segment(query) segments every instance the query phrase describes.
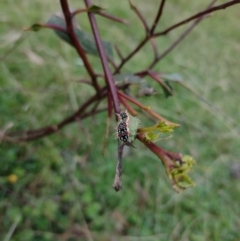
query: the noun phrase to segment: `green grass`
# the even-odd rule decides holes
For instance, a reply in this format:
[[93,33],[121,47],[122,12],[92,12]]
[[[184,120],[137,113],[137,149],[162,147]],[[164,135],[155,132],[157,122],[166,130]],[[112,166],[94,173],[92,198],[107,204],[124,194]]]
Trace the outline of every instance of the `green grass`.
[[[124,159],[123,190],[117,193],[111,188],[116,164],[116,144],[113,119],[110,138],[105,156],[101,155],[102,144],[106,125],[106,113],[99,114],[97,118],[89,119],[68,126],[54,135],[35,141],[16,145],[0,143],[0,240],[23,241],[77,240],[168,241],[178,240],[183,241],[235,241],[239,240],[240,211],[239,204],[240,186],[239,181],[230,177],[229,173],[232,162],[239,162],[240,130],[238,124],[240,120],[239,97],[239,42],[240,36],[238,19],[239,5],[226,10],[213,14],[199,25],[175,50],[156,66],[155,70],[171,73],[180,73],[184,78],[184,82],[210,103],[210,106],[180,86],[174,85],[175,96],[166,99],[158,86],[150,83],[158,89],[158,94],[152,98],[142,98],[141,101],[168,119],[182,124],[174,133],[173,138],[160,141],[158,144],[169,150],[191,155],[198,161],[192,177],[196,183],[195,187],[178,194],[172,190],[161,163],[153,154],[138,142],[134,143],[137,149],[131,149]],[[0,2],[0,57],[7,56],[0,63],[0,129],[4,130],[12,125],[12,130],[22,130],[40,127],[58,122],[78,108],[85,99],[93,93],[92,89],[72,81],[88,75],[83,67],[76,64],[78,57],[74,50],[55,36],[50,30],[25,33],[21,29],[37,22],[45,22],[52,13],[59,11],[60,7],[56,1],[5,1]],[[118,45],[125,56],[134,47],[143,36],[141,25],[129,8],[127,1],[112,2],[106,0],[93,2],[106,8],[111,13],[129,20],[132,24],[128,27],[97,17],[102,38]],[[186,1],[167,1],[165,12],[158,30],[162,29],[204,8],[208,1]],[[143,69],[151,60],[150,47],[146,46],[123,70],[134,72]],[[136,1],[150,24],[152,22],[158,1],[147,4],[142,1]],[[157,40],[159,51],[164,50],[185,27]],[[82,15],[76,18],[82,28],[88,32],[90,28],[86,18]],[[98,72],[102,71],[98,59],[91,57],[91,61]],[[11,174],[17,174],[18,180],[13,185],[6,178]],[[150,121],[140,114],[142,125],[149,125]],[[73,6],[81,7],[82,2],[72,1]],[[38,61],[29,57],[32,52],[38,56]],[[7,54],[15,46],[15,50]]]

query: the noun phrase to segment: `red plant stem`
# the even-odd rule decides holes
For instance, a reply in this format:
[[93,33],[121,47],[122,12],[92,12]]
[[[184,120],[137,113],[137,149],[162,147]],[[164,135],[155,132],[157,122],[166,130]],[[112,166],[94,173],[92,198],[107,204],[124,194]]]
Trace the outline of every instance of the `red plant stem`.
[[114,73],[115,74],[119,73],[119,72],[125,63],[129,61],[144,45],[148,42],[149,37],[147,35],[139,44],[127,57],[123,58],[120,64],[116,69]]
[[141,103],[129,96],[119,91],[118,90],[118,94],[122,97],[126,99],[132,103],[139,107],[143,110],[149,113],[150,115],[159,120],[162,121],[166,122],[168,124],[176,126],[178,126],[180,125],[169,121],[160,115],[158,114],[154,111],[149,108],[151,107],[145,106]]
[[119,91],[118,90],[118,95],[121,96],[121,97],[126,99],[137,106],[144,110],[148,109],[149,108],[145,106],[139,102],[135,99],[134,99],[131,97]]
[[73,12],[72,13],[72,18],[78,14],[87,12],[89,10],[87,9],[78,9]]
[[[104,70],[105,78],[106,81],[108,86],[111,93],[114,106],[115,113],[120,113],[120,107],[117,92],[113,79],[112,75],[109,68],[107,58],[103,48],[99,33],[97,25],[94,14],[89,12],[88,11],[88,15],[89,19],[92,29],[96,43],[99,53],[102,64]],[[91,0],[84,0],[87,7],[89,8],[92,4],[91,5]]]
[[[64,127],[65,126],[75,121],[80,118],[81,119],[91,116],[107,109],[103,108],[105,109],[95,110],[96,111],[91,110],[90,112],[84,113],[85,110],[92,104],[96,101],[99,101],[99,95],[97,94],[93,96],[88,100],[74,113],[56,125],[52,125],[48,126],[38,129],[20,132],[21,133],[10,133],[6,134],[6,142],[8,138],[10,142],[11,141],[29,141],[41,138],[42,137],[52,134],[58,131]],[[105,97],[106,96],[106,92],[104,89],[101,94],[101,99]]]
[[61,5],[63,13],[64,13],[65,19],[67,26],[67,31],[70,38],[78,53],[82,59],[85,67],[90,75],[94,86],[98,94],[100,92],[100,88],[97,82],[96,76],[90,64],[84,51],[77,38],[75,34],[74,29],[72,22],[72,15],[69,9],[68,2],[67,0],[60,0]]
[[[195,20],[194,23],[181,34],[176,41],[171,44],[163,53],[153,60],[153,62],[149,65],[148,70],[153,68],[155,65],[156,64],[161,60],[177,46],[193,29],[198,23],[204,19],[205,15],[202,15],[202,16]],[[207,8],[208,9],[217,1],[215,0],[213,0]]]
[[158,50],[155,40],[155,38],[151,38],[150,41],[154,54],[154,55],[155,60],[158,56]]
[[[95,12],[94,13],[106,18],[111,20],[117,22],[124,24],[129,24],[129,22],[127,20],[116,17],[104,12],[100,10]],[[85,9],[87,8],[83,9],[78,9],[72,13],[72,16],[74,16],[80,13],[84,13],[89,11],[89,9]]]
[[128,103],[119,93],[119,99],[121,103],[127,110],[132,116],[137,116],[138,114]]
[[147,35],[149,34],[149,28],[146,21],[143,16],[137,8],[136,6],[135,6],[129,1],[131,8],[136,14],[140,20],[141,22],[142,23]]
[[234,0],[229,2],[228,2],[208,9],[198,13],[176,24],[172,26],[161,32],[157,33],[153,35],[155,37],[163,35],[165,35],[174,29],[191,21],[195,19],[197,19],[207,14],[209,14],[215,11],[216,11],[220,10],[225,9],[233,5],[240,3],[240,0]]
[[137,139],[143,143],[146,146],[156,155],[162,160],[164,160],[166,157],[175,160],[181,160],[181,154],[173,152],[168,151],[158,146],[154,143],[150,141],[146,141],[146,140],[143,134],[137,134]]
[[127,20],[116,17],[102,11],[100,11],[95,14],[97,14],[104,17],[116,22],[118,22],[124,24],[129,24],[129,22]]
[[[116,69],[114,73],[115,74],[119,73],[121,69],[136,53],[151,39],[152,35],[151,30],[149,35],[149,32],[145,37],[131,53],[126,57],[125,58],[121,57],[121,62],[119,66]],[[164,6],[165,0],[162,0],[159,10],[153,25],[155,24],[156,26],[162,14],[162,11]],[[142,19],[144,20],[143,24],[145,21],[141,15],[141,21]],[[155,57],[157,55],[156,51],[155,53]],[[155,29],[155,27],[150,28],[153,29]],[[148,26],[146,30],[148,31]],[[153,47],[154,50],[154,45],[152,45]],[[145,27],[146,29],[146,26]]]
[[66,34],[66,32],[67,34],[66,29],[54,24],[46,24],[42,25],[42,28],[47,28],[60,31]]
[[[115,71],[114,74],[119,73],[119,72],[124,65],[144,46],[152,37],[157,37],[166,34],[170,31],[197,18],[199,18],[210,13],[218,10],[225,9],[233,5],[240,3],[240,0],[234,0],[212,8],[208,8],[208,9],[196,14],[189,18],[184,20],[161,32],[154,34],[150,32],[150,35],[145,37],[139,44],[127,57],[123,58],[121,62]],[[174,46],[165,53],[164,53],[158,58],[161,59],[177,45],[182,40],[178,39],[176,44],[175,42],[174,45]],[[157,16],[155,21],[159,21],[159,20],[161,16],[160,11],[161,13],[161,4],[163,9],[164,6],[162,5],[164,4],[162,0],[160,7],[160,9]],[[185,36],[182,37],[182,38],[183,39]],[[159,60],[155,61],[158,62]],[[191,31],[190,29],[189,33]]]
[[144,135],[142,134],[137,134],[137,139],[140,141],[146,146],[156,155],[161,159],[164,157],[164,150],[152,142],[150,141],[146,141]]
[[114,47],[118,55],[122,62],[123,58],[124,59],[117,45],[114,45]]
[[150,31],[151,35],[153,34],[156,27],[162,15],[163,10],[165,2],[165,0],[162,0],[160,6],[156,17],[153,24],[151,29]]
[[158,75],[151,71],[148,71],[148,75],[154,80],[161,85],[164,89],[168,91],[169,94],[173,94],[173,92],[161,79]]

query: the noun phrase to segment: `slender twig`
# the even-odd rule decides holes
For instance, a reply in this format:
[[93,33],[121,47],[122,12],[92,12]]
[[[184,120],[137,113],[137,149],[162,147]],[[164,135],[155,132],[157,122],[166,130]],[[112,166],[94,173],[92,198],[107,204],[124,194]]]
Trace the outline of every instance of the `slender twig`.
[[72,20],[72,15],[69,9],[68,2],[67,0],[60,0],[61,5],[63,13],[64,13],[65,19],[67,26],[67,31],[70,38],[78,53],[82,59],[85,67],[90,75],[94,86],[98,94],[100,92],[100,88],[97,82],[97,80],[94,72],[83,49],[78,40],[75,34],[73,25]]
[[66,29],[58,25],[52,24],[44,24],[40,26],[42,27],[40,28],[47,28],[55,30],[60,31],[64,33],[67,33]]
[[[111,20],[117,22],[128,25],[130,23],[127,20],[123,19],[117,17],[104,12],[101,10],[99,10],[95,12],[94,13],[106,18]],[[72,14],[72,18],[73,17],[78,14],[80,13],[84,13],[89,11],[89,9],[85,9],[87,8],[83,9],[79,9],[75,10]]]
[[151,38],[150,41],[153,51],[154,55],[154,59],[157,59],[158,57],[158,51],[157,46],[155,40],[155,38]]
[[122,97],[129,101],[140,108],[148,113],[152,116],[159,120],[164,122],[170,125],[177,126],[179,126],[179,124],[171,122],[166,119],[160,115],[155,112],[156,111],[151,110],[149,106],[146,106],[141,103],[135,99],[134,99],[131,97],[119,91],[118,90],[118,94]]
[[119,72],[125,63],[129,61],[143,46],[147,43],[149,38],[148,37],[147,35],[139,44],[127,57],[123,58],[121,62],[117,68],[114,73],[115,74],[119,73]]
[[142,23],[145,30],[146,36],[150,39],[150,43],[152,47],[154,53],[154,57],[157,58],[158,56],[158,51],[156,46],[155,39],[150,37],[152,36],[151,35],[150,28],[149,28],[145,19],[141,13],[136,6],[135,6],[130,2],[131,7],[132,9],[136,14],[139,18],[141,22]]
[[118,68],[117,67],[117,66],[113,59],[112,59],[108,56],[107,55],[107,59],[110,64],[111,64],[114,69]]
[[160,6],[156,17],[153,24],[151,29],[150,32],[152,34],[153,34],[156,27],[162,15],[163,10],[165,2],[165,0],[162,0]]
[[[127,57],[123,58],[122,56],[121,58],[121,62],[115,71],[114,74],[119,73],[121,69],[135,54],[149,41],[152,37],[151,31],[150,34],[147,34],[138,45],[134,50],[129,53]],[[158,13],[154,22],[154,24],[157,20],[156,25],[159,20],[161,16],[165,1],[162,1],[159,9]],[[157,54],[154,50],[155,56],[157,56]],[[153,49],[155,48],[153,44],[152,43]],[[153,29],[153,28],[154,27],[150,28]],[[145,20],[144,21],[145,23]]]
[[[89,12],[88,11],[88,15],[96,43],[99,53],[103,68],[104,69],[105,79],[111,93],[114,106],[115,113],[120,113],[120,107],[117,92],[113,79],[112,75],[109,68],[106,55],[103,48],[101,39],[100,38],[99,32],[95,18],[94,14]],[[91,0],[84,0],[87,7],[89,8],[91,5]]]
[[116,17],[102,11],[100,11],[95,14],[97,14],[113,21],[128,25],[129,23],[127,20]]
[[187,23],[195,19],[198,19],[203,16],[219,10],[225,9],[233,5],[240,3],[240,0],[235,0],[228,2],[208,9],[198,13],[170,27],[163,31],[157,33],[152,36],[158,37],[157,36],[165,35],[167,34],[174,29]]
[[117,45],[114,45],[114,47],[118,55],[122,62],[123,58],[124,59],[120,51],[120,50]]
[[72,18],[76,16],[77,14],[84,13],[88,11],[89,10],[85,8],[83,9],[78,9],[72,12]]
[[161,88],[164,88],[169,94],[173,95],[173,91],[165,84],[159,76],[160,75],[158,75],[151,71],[148,71],[148,75],[159,84],[163,87]]
[[93,85],[92,82],[87,79],[81,79],[77,80],[72,80],[75,82],[81,83],[85,84],[93,86],[91,85]]
[[[161,60],[177,46],[195,27],[197,24],[205,18],[205,14],[198,18],[198,19],[194,21],[194,23],[181,34],[176,41],[171,44],[163,53],[153,60],[153,62],[149,65],[148,69],[152,69],[155,65],[157,63]],[[216,1],[217,0],[213,0],[207,8],[207,9],[211,7]]]
[[118,161],[117,163],[115,176],[114,180],[113,187],[116,191],[120,191],[122,188],[122,178],[121,180],[122,172],[122,159],[124,144],[122,143],[118,143]]
[[[77,118],[73,120],[68,122],[61,126],[61,128],[58,128],[58,125],[54,125],[45,127],[38,130],[35,130],[27,131],[19,133],[17,137],[16,136],[12,136],[10,132],[2,137],[2,141],[6,142],[13,143],[24,141],[30,141],[42,138],[55,133],[67,125],[76,121],[80,118],[76,117]],[[92,111],[86,112],[85,114],[81,115],[81,120],[105,111],[108,109],[106,108],[107,107],[96,110],[93,115]],[[32,132],[31,134],[27,132]]]
[[132,116],[136,116],[139,114],[132,108],[133,107],[129,105],[125,98],[123,98],[119,93],[119,99],[121,103],[127,110]]
[[[56,125],[52,125],[48,126],[38,129],[34,130],[30,130],[16,133],[8,133],[4,136],[6,137],[5,139],[3,135],[3,140],[6,140],[6,138],[11,138],[16,141],[28,141],[40,138],[54,133],[58,131],[64,127],[65,126],[71,123],[76,121],[79,117],[80,118],[82,119],[97,113],[99,112],[99,110],[91,111],[87,113],[83,112],[92,104],[97,101],[99,101],[99,96],[100,95],[96,94],[86,101],[78,110],[68,117],[66,118],[58,124]],[[104,98],[105,97],[107,92],[106,89],[103,89],[100,98]]]
[[140,20],[144,28],[147,35],[148,35],[150,30],[145,19],[138,9],[137,8],[137,7],[132,4],[130,0],[129,1],[131,9],[136,13],[136,14]]

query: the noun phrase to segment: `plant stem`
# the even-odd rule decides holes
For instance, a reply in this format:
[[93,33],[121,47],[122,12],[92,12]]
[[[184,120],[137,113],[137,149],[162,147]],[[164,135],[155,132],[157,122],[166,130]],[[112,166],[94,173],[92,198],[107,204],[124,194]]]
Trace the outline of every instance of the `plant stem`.
[[156,17],[153,24],[151,29],[150,31],[151,35],[153,34],[156,27],[162,15],[163,10],[165,2],[165,0],[162,0],[160,6]]
[[[149,65],[148,70],[151,69],[161,60],[177,46],[194,28],[197,24],[205,18],[205,15],[202,15],[202,16],[195,20],[192,25],[188,28],[178,37],[176,41],[171,44],[163,53],[153,60],[151,64]],[[217,1],[215,0],[213,0],[207,8],[208,9]]]
[[90,75],[94,86],[98,94],[100,92],[100,88],[97,82],[96,76],[90,64],[84,51],[77,38],[75,34],[74,29],[72,22],[72,15],[69,9],[68,2],[67,0],[60,0],[61,5],[63,13],[65,17],[65,19],[67,26],[67,31],[70,38],[78,53],[82,59],[85,67]]
[[195,19],[197,19],[205,15],[212,13],[212,12],[220,10],[225,9],[233,5],[240,3],[240,0],[234,0],[229,2],[210,8],[209,8],[190,17],[170,27],[163,31],[157,33],[152,36],[158,37],[157,36],[165,35],[167,34],[174,29],[187,23]]
[[[109,68],[107,58],[103,48],[99,33],[97,25],[94,14],[89,12],[88,11],[88,15],[89,19],[92,29],[96,43],[99,53],[103,68],[105,76],[105,79],[111,93],[114,106],[115,113],[120,113],[120,107],[117,92],[113,79],[112,75]],[[87,7],[89,8],[92,4],[91,5],[91,0],[84,0]]]

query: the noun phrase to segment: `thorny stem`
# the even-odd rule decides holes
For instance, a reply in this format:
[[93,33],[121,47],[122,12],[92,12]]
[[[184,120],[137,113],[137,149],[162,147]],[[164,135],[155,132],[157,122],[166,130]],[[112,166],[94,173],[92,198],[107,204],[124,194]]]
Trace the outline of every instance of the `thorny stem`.
[[97,93],[101,92],[100,91],[100,88],[97,82],[96,76],[90,64],[84,51],[77,38],[75,34],[74,29],[72,22],[72,15],[69,9],[68,2],[67,0],[60,0],[61,5],[63,13],[65,17],[65,19],[67,26],[67,31],[70,38],[78,53],[82,59],[85,67],[91,77],[92,81]]
[[[94,14],[89,12],[88,11],[88,15],[91,25],[92,29],[96,43],[99,53],[103,68],[104,69],[105,79],[111,93],[114,106],[115,113],[120,113],[120,107],[117,92],[115,85],[113,81],[113,78],[109,68],[107,58],[103,48],[99,33],[97,25]],[[87,7],[89,8],[92,4],[91,5],[91,0],[84,0]]]
[[187,23],[195,19],[197,19],[205,15],[212,13],[212,12],[220,10],[225,9],[233,5],[240,3],[240,0],[235,0],[228,2],[224,4],[219,5],[211,8],[209,8],[190,17],[172,26],[161,32],[154,34],[153,37],[157,37],[163,35],[165,35],[174,29]]

